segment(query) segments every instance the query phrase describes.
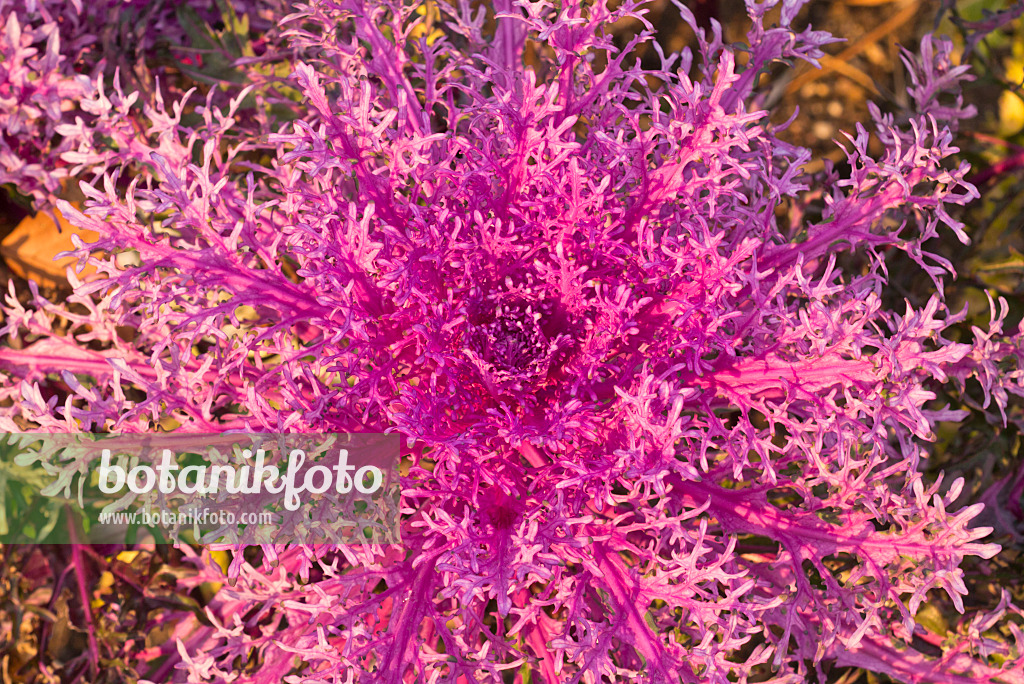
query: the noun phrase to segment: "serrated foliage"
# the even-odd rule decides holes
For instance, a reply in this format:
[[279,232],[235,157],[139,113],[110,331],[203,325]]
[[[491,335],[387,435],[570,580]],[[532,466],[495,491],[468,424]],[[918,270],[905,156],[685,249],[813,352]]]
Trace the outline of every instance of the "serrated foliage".
[[[632,49],[652,40],[643,3],[318,1],[221,5],[201,26],[198,9],[167,9],[180,41],[196,49],[182,70],[200,89],[126,92],[120,75],[74,75],[89,60],[67,47],[91,14],[59,2],[4,8],[7,40],[0,47],[42,75],[33,85],[37,110],[0,101],[7,133],[40,151],[9,153],[38,166],[4,178],[41,201],[57,192],[63,177],[84,177],[82,210],[57,202],[66,217],[102,236],[77,250],[99,273],[59,304],[38,296],[22,307],[11,290],[1,333],[16,341],[1,357],[0,424],[7,431],[398,431],[404,437],[403,546],[262,548],[262,566],[236,550],[224,585],[204,608],[205,619],[186,613],[165,647],[117,653],[193,682],[639,682],[823,681],[825,666],[859,666],[901,681],[1024,681],[1019,640],[1012,644],[983,636],[997,621],[1018,612],[1010,603],[966,617],[958,640],[922,647],[919,608],[941,592],[963,613],[965,560],[1000,552],[972,522],[981,506],[949,510],[963,482],[927,481],[920,473],[938,424],[966,412],[935,403],[936,389],[984,391],[984,407],[1000,411],[1023,390],[1021,333],[1002,329],[1006,313],[995,302],[989,329],[953,342],[944,335],[967,315],[944,306],[943,284],[955,276],[927,242],[947,231],[966,242],[968,233],[950,212],[978,197],[957,157],[958,122],[975,114],[958,96],[968,69],[952,64],[949,41],[929,37],[905,56],[914,108],[900,117],[872,108],[873,120],[848,134],[845,163],[805,175],[809,154],[768,123],[760,79],[774,64],[817,59],[832,37],[793,25],[802,3],[747,2],[751,26],[744,46],[724,44],[719,25],[702,31],[685,6],[678,10],[699,35],[699,50],[664,56],[658,69],[633,63]],[[888,260],[900,251],[934,280],[935,295],[924,305],[893,312],[882,305]],[[184,587],[224,581],[225,572],[206,549]],[[630,19],[641,27],[627,45],[615,45],[608,28]],[[29,87],[6,70],[1,88]],[[261,32],[240,18],[249,14],[267,23]]]

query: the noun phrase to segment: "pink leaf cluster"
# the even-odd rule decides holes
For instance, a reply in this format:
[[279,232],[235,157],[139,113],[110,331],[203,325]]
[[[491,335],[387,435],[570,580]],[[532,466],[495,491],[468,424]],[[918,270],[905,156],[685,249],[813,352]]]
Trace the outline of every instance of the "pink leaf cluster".
[[[963,612],[967,592],[961,565],[969,557],[990,558],[1000,551],[973,522],[983,506],[952,509],[964,482],[928,482],[919,470],[937,425],[965,413],[936,403],[935,387],[977,384],[1000,411],[1023,390],[1021,333],[1003,331],[1004,309],[974,340],[951,342],[946,332],[966,315],[946,310],[942,284],[956,274],[927,242],[946,231],[968,240],[952,210],[979,196],[957,156],[956,125],[974,113],[958,96],[961,81],[970,77],[951,61],[951,42],[930,37],[906,56],[914,108],[903,117],[872,110],[873,120],[845,136],[846,163],[809,176],[810,152],[785,141],[769,122],[760,77],[781,61],[816,61],[833,38],[792,25],[803,2],[750,1],[747,46],[725,44],[720,25],[702,31],[687,8],[678,7],[699,36],[699,50],[662,56],[659,68],[644,68],[632,49],[654,38],[643,4],[496,0],[491,13],[466,1],[312,0],[289,6],[252,2],[253,16],[274,17],[272,38],[255,57],[239,58],[251,84],[197,92],[125,92],[121,80],[70,73],[85,58],[68,48],[82,8],[64,8],[67,19],[49,20],[46,9],[7,8],[0,121],[20,144],[10,178],[40,199],[69,174],[87,178],[83,210],[59,203],[73,224],[98,232],[98,241],[77,250],[99,270],[64,303],[21,305],[11,288],[0,333],[18,342],[0,356],[0,426],[9,431],[183,431],[399,432],[404,438],[402,546],[264,548],[262,566],[248,564],[237,549],[229,578],[205,610],[207,621],[170,614],[175,638],[165,647],[124,654],[142,661],[167,657],[148,675],[154,682],[639,682],[823,681],[823,668],[857,665],[905,682],[1024,681],[1020,643],[1000,643],[984,635],[1000,619],[1020,612],[1006,600],[994,614],[971,616],[956,643],[944,643],[916,624],[918,608],[941,593]],[[893,312],[883,305],[888,260],[905,252],[937,285],[926,305]],[[225,581],[209,550],[195,556],[196,574],[185,582]],[[629,19],[641,27],[627,45],[616,45],[608,27]],[[286,76],[260,69],[276,60],[290,65]],[[880,155],[869,153],[872,138],[883,142]]]

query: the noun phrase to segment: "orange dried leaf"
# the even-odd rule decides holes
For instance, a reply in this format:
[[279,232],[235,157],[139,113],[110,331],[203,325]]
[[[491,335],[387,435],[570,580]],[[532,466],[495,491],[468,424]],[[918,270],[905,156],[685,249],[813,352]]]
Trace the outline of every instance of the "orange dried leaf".
[[[12,271],[18,276],[35,281],[42,287],[67,287],[66,269],[75,265],[75,258],[66,256],[56,260],[56,254],[74,249],[71,235],[78,234],[84,242],[92,242],[98,238],[98,234],[92,231],[75,227],[61,215],[59,211],[53,210],[60,223],[60,230],[52,217],[44,212],[25,218],[0,244],[0,253]],[[78,276],[83,277],[96,271],[92,266],[87,266]]]

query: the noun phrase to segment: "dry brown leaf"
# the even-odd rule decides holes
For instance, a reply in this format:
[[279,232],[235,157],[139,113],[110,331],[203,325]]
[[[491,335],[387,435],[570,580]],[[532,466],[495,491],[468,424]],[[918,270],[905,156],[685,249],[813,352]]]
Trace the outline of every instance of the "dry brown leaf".
[[[84,242],[96,241],[98,233],[75,227],[61,215],[59,211],[54,210],[60,225],[60,230],[50,215],[44,212],[25,218],[0,244],[0,252],[10,268],[17,276],[37,282],[40,286],[51,288],[69,286],[65,275],[67,267],[74,266],[76,260],[72,257],[55,258],[58,253],[74,249],[71,235],[79,235]],[[78,276],[82,278],[95,271],[93,267],[87,266]]]

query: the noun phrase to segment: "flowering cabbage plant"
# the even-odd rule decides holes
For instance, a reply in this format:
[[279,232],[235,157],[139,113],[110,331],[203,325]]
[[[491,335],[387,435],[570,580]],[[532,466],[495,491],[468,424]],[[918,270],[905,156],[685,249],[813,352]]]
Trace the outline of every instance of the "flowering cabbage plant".
[[[83,208],[57,202],[66,218],[102,236],[76,253],[98,269],[66,302],[6,300],[0,422],[6,431],[397,432],[403,437],[402,545],[237,548],[223,571],[213,551],[186,549],[197,570],[177,581],[185,589],[229,579],[200,611],[155,611],[149,628],[169,631],[166,644],[126,643],[118,654],[92,643],[93,662],[132,661],[144,680],[204,682],[667,682],[824,681],[831,666],[856,666],[905,682],[1024,682],[1017,609],[1007,594],[995,611],[968,614],[948,640],[916,624],[922,603],[945,600],[964,613],[964,562],[1000,552],[973,522],[983,506],[956,507],[964,482],[927,481],[920,472],[938,423],[962,420],[967,412],[938,403],[936,390],[981,385],[986,411],[1022,394],[1022,333],[1003,330],[1007,307],[994,303],[990,327],[955,342],[947,332],[967,315],[946,310],[942,288],[953,268],[926,244],[945,230],[968,241],[951,208],[977,198],[953,142],[958,122],[975,114],[958,95],[968,70],[951,62],[951,42],[926,36],[916,53],[905,53],[913,109],[898,115],[872,109],[873,121],[845,136],[846,163],[808,176],[809,152],[784,140],[764,109],[763,77],[780,63],[817,60],[831,36],[793,27],[801,0],[749,2],[748,44],[725,44],[718,23],[702,30],[686,6],[677,8],[698,35],[699,50],[661,56],[660,68],[645,68],[631,55],[655,35],[642,1],[496,0],[490,8],[437,0],[310,0],[292,5],[266,0],[249,8],[268,25],[259,45],[239,48],[216,87],[125,92],[120,79],[70,77],[58,56],[38,65],[58,94],[39,92],[55,165],[39,185],[52,191],[62,174],[82,179]],[[882,305],[888,263],[901,252],[935,281],[931,300],[896,312]],[[30,44],[13,30],[61,2],[7,6],[7,48]],[[233,9],[205,59],[247,32]],[[640,28],[626,44],[615,44],[608,27],[630,20]],[[74,20],[33,36],[64,46]],[[992,636],[1001,620],[1013,638]],[[77,101],[60,92],[74,82]]]

